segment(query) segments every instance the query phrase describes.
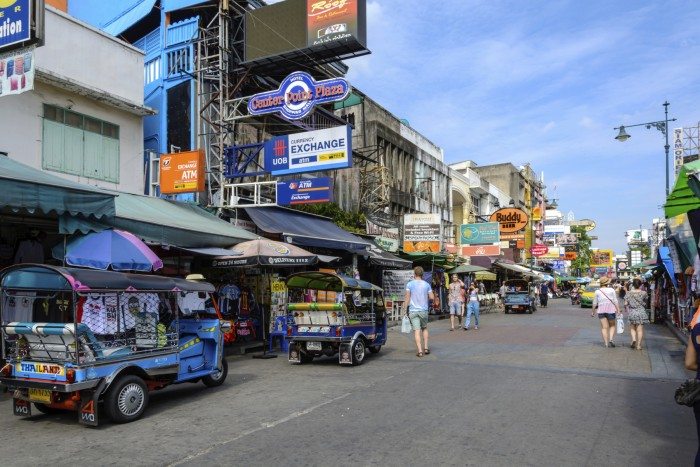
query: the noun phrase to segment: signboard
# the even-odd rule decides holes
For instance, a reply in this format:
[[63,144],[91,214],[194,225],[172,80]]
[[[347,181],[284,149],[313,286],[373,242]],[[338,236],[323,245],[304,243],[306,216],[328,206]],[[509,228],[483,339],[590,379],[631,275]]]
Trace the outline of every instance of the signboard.
[[557,224],[555,225],[545,225],[544,230],[544,235],[569,234],[570,232],[570,226]]
[[616,260],[616,270],[618,273],[627,271],[628,267],[628,265],[627,260]]
[[405,295],[406,288],[406,284],[413,279],[414,274],[413,270],[384,270],[382,273],[382,287],[384,292],[384,296],[388,299],[402,301]]
[[28,41],[32,38],[32,0],[0,0],[0,50]]
[[351,127],[347,125],[325,129],[276,137],[265,143],[265,170],[276,176],[282,175],[348,168],[352,167]]
[[462,256],[496,256],[500,255],[501,251],[500,245],[477,245],[473,246],[462,246]]
[[596,267],[604,267],[608,268],[612,266],[613,260],[614,255],[613,250],[597,250],[591,252],[590,266],[595,268]]
[[277,204],[282,206],[330,202],[332,199],[332,185],[330,177],[316,178],[303,180],[287,181],[277,182]]
[[501,231],[500,235],[500,239],[503,240],[507,240],[524,241],[525,239],[525,234],[523,233],[502,233]]
[[683,135],[683,134],[683,128],[674,128],[672,135],[673,158],[675,179],[677,178],[681,168],[684,163]]
[[366,219],[366,231],[368,235],[375,235],[374,242],[383,249],[390,252],[397,252],[399,248],[399,228],[388,228],[380,226]]
[[565,254],[564,259],[569,261],[573,261],[577,259],[579,253],[571,251],[566,251]]
[[[26,49],[20,49],[0,55],[0,96],[19,94],[33,89],[35,70],[34,47]],[[0,16],[0,31],[2,31],[2,19]]]
[[538,257],[543,256],[548,253],[549,249],[546,245],[538,244],[531,246],[530,251],[533,256]]
[[460,230],[461,244],[491,244],[500,242],[499,233],[499,223],[495,222],[490,222],[486,223],[462,224]]
[[429,252],[438,253],[441,249],[441,219],[440,214],[406,214],[404,217],[403,251],[408,253],[413,252]]
[[586,231],[587,232],[591,231],[595,229],[596,225],[595,221],[588,219],[583,219],[579,221],[579,225],[585,226],[584,227]]
[[492,222],[498,222],[500,225],[500,233],[515,233],[524,229],[528,221],[528,216],[526,212],[517,208],[504,208],[496,211],[491,215],[489,220]]
[[580,234],[576,233],[565,233],[561,234],[556,234],[556,243],[562,245],[568,244],[569,245],[573,245],[577,244]]
[[644,244],[648,243],[649,239],[649,231],[645,229],[639,229],[635,230],[628,230],[625,235],[627,240],[627,244]]
[[205,169],[204,154],[203,150],[190,151],[177,153],[165,154],[160,157],[160,189],[162,194],[174,194],[200,192],[205,190]]
[[307,45],[313,46],[346,39],[358,35],[359,17],[358,4],[358,0],[307,0]]
[[538,222],[542,220],[542,211],[541,207],[537,206],[533,208],[532,213],[532,220],[536,222]]
[[250,115],[261,115],[273,113],[279,113],[284,117],[290,120],[299,120],[310,114],[316,105],[344,100],[350,92],[350,85],[344,78],[335,78],[319,81],[315,81],[313,77],[305,72],[298,71],[290,74],[284,79],[277,90],[260,93],[251,96],[248,102],[248,111]]
[[551,262],[551,265],[552,269],[560,271],[564,270],[566,268],[566,264],[564,260],[555,260]]
[[568,253],[569,252],[575,252],[575,253],[579,251],[579,249],[578,245],[564,245],[564,251]]
[[548,247],[548,249],[546,253],[542,254],[539,258],[544,259],[554,259],[556,260],[561,259],[565,259],[564,255],[563,248],[559,247]]

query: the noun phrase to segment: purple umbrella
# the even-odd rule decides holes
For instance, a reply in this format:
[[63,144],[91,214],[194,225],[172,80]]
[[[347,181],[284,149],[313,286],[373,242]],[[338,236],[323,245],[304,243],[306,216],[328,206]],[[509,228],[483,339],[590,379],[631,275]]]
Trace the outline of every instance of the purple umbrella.
[[129,232],[114,229],[110,229],[99,232],[92,233],[73,240],[67,244],[64,257],[61,244],[52,250],[55,259],[64,259],[67,265],[104,270],[111,269],[117,271],[140,271],[149,272],[163,268],[163,263],[149,247],[138,238]]

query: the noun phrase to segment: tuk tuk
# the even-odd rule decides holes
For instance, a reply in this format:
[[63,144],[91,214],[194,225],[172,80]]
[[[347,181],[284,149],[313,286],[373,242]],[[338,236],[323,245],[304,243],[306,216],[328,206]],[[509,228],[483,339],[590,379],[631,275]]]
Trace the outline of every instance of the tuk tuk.
[[0,314],[3,366],[0,372],[0,382],[12,391],[14,415],[31,416],[33,404],[39,412],[50,413],[61,410],[77,411],[79,423],[95,426],[99,423],[98,404],[103,404],[106,414],[116,423],[132,422],[142,416],[148,404],[150,391],[160,389],[170,384],[201,381],[208,387],[220,386],[227,377],[228,367],[223,355],[223,326],[211,306],[210,295],[215,289],[210,283],[162,277],[30,264],[9,267],[0,273]]
[[[312,362],[315,357],[338,355],[340,365],[360,365],[365,361],[367,349],[372,353],[378,353],[387,340],[387,326],[386,311],[382,289],[370,283],[334,273],[318,272],[301,272],[289,276],[286,280],[288,291],[287,339],[289,343],[288,356],[290,362],[298,364]],[[308,291],[316,291],[317,302],[294,302],[293,300]]]
[[513,312],[524,312],[530,314],[536,311],[536,306],[533,287],[535,287],[532,283],[526,280],[518,279],[513,280],[508,280],[504,282],[505,285],[504,308],[506,314]]

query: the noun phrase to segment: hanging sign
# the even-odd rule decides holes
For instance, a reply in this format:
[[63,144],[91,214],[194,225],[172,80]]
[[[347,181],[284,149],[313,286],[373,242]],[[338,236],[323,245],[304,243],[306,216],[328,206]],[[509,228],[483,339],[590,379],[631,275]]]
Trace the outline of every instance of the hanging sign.
[[462,256],[497,256],[501,254],[501,248],[500,243],[496,245],[486,245],[464,246],[462,248]]
[[[33,89],[35,73],[34,46],[29,48],[17,49],[12,52],[4,54],[0,53],[0,96],[19,94]],[[2,28],[2,17],[0,17],[0,32]]]
[[329,202],[332,200],[331,178],[326,177],[311,179],[277,182],[277,204],[282,206],[291,205],[309,204]]
[[160,189],[162,194],[174,194],[200,192],[205,190],[205,170],[204,153],[201,149],[199,150],[167,154],[161,155],[159,163],[160,165]]
[[525,228],[529,219],[526,212],[517,208],[505,208],[495,211],[490,217],[490,222],[498,222],[500,225],[500,233],[515,233],[520,231]]
[[31,19],[32,19],[32,0],[2,0],[0,3],[0,50],[27,41],[31,39],[32,29]]
[[573,261],[577,259],[578,255],[578,253],[574,251],[566,251],[565,254],[564,259],[569,261]]
[[426,252],[439,253],[441,250],[441,218],[440,214],[406,214],[404,217],[403,251],[407,253],[416,252]]
[[305,72],[297,71],[287,76],[277,90],[255,94],[249,99],[248,110],[250,115],[261,115],[273,113],[280,113],[284,117],[290,120],[299,120],[310,114],[316,105],[344,100],[350,92],[350,84],[344,78],[335,78],[319,81],[315,81],[313,77]]
[[500,242],[499,231],[499,223],[495,222],[486,223],[464,224],[460,227],[461,240],[461,244],[491,244]]
[[681,168],[684,163],[683,133],[683,128],[675,128],[672,134],[674,157],[674,169],[675,177],[677,178],[679,174]]
[[351,127],[347,125],[325,129],[287,135],[274,138],[265,143],[265,170],[276,176],[282,175],[348,168],[352,167]]
[[548,253],[549,249],[546,245],[538,244],[534,245],[530,248],[531,255],[537,257],[538,257],[546,255]]

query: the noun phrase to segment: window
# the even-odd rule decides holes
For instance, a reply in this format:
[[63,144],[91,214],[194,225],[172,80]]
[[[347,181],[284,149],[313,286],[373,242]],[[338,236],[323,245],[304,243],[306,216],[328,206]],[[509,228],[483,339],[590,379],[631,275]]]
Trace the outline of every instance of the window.
[[45,104],[43,108],[43,130],[42,165],[45,169],[117,183],[119,182],[119,126],[69,110]]

